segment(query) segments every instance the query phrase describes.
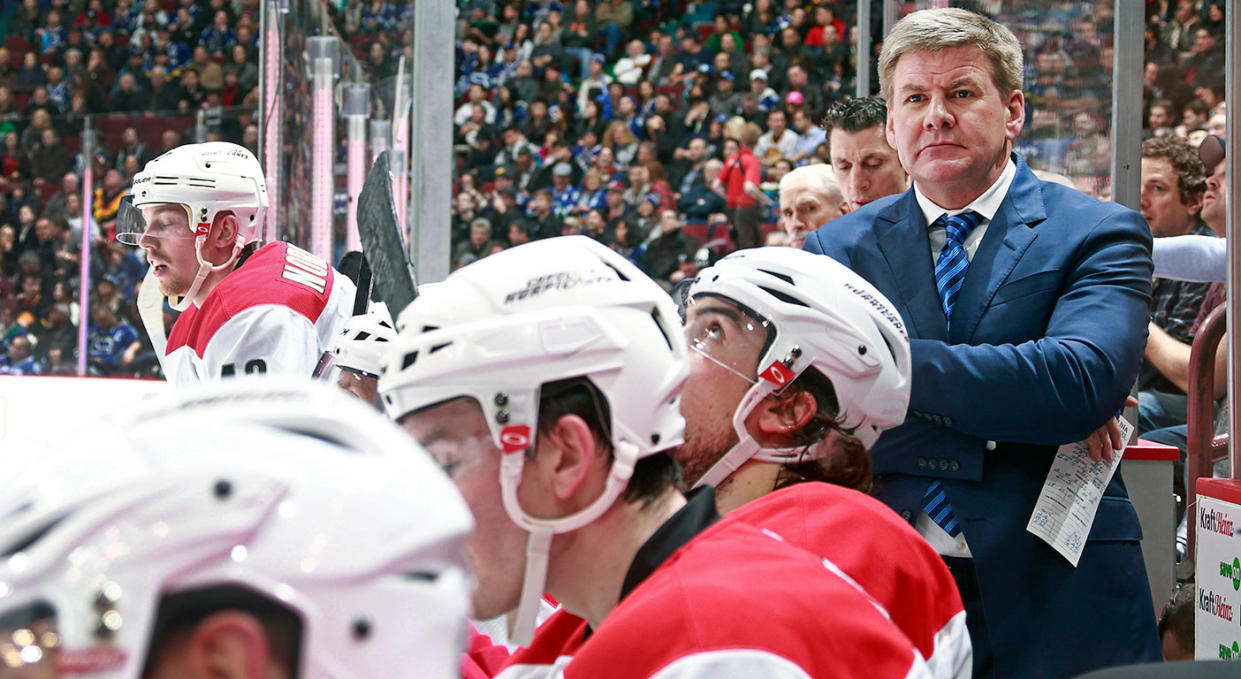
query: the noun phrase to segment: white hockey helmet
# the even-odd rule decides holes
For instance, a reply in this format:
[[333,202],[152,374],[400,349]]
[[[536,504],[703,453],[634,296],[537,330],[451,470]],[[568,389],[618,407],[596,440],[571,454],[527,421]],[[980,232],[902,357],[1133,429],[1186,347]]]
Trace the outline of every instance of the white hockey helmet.
[[[817,369],[831,384],[838,399],[841,427],[852,432],[869,450],[884,430],[903,423],[910,396],[910,344],[902,319],[888,299],[862,277],[835,260],[792,248],[769,247],[736,251],[700,273],[686,294],[691,302],[715,296],[737,304],[762,319],[767,339],[753,375],[741,375],[753,384],[734,411],[733,424],[740,441],[699,480],[698,485],[716,485],[749,459],[782,463],[827,456],[826,438],[808,448],[762,449],[745,428],[745,418],[767,395],[780,391],[809,368]],[[690,338],[690,347],[715,361],[703,343]]]
[[366,376],[378,377],[382,368],[382,357],[396,337],[396,331],[386,305],[377,301],[372,303],[367,313],[349,318],[341,331],[336,337],[331,349],[334,356],[333,364],[341,368],[353,371]]
[[473,523],[463,500],[426,453],[377,413],[327,386],[238,379],[178,398],[129,421],[100,424],[75,441],[47,442],[26,470],[0,486],[0,675],[23,668],[48,671],[34,676],[85,676],[113,679],[140,678],[164,623],[206,612],[202,607],[276,609],[296,620],[300,629],[295,678],[458,677],[469,595],[462,548]]
[[[544,582],[547,550],[552,534],[575,530],[602,515],[621,494],[638,460],[682,444],[684,431],[678,396],[688,374],[687,351],[670,296],[629,261],[587,236],[570,236],[541,240],[495,254],[458,270],[416,299],[396,320],[400,331],[379,382],[380,398],[392,419],[459,397],[473,397],[487,418],[494,447],[504,451],[500,478],[505,508],[512,521],[531,533],[525,585],[514,639],[526,644]],[[516,498],[526,451],[535,443],[540,392],[547,383],[578,377],[586,377],[606,401],[614,460],[605,491],[595,503],[575,515],[553,521],[527,515]]]
[[[200,270],[192,287],[177,308],[187,308],[210,270],[222,270],[231,266],[244,246],[258,241],[268,203],[264,172],[254,155],[244,147],[226,142],[209,142],[181,146],[164,153],[148,162],[142,171],[135,176],[129,199],[123,202],[117,220],[117,241],[136,246],[144,234],[156,237],[176,238],[195,237]],[[227,211],[233,213],[239,225],[232,258],[215,266],[203,258],[202,246],[217,214]],[[144,207],[162,204],[179,204],[186,210],[188,228],[184,232],[149,227],[141,211]]]

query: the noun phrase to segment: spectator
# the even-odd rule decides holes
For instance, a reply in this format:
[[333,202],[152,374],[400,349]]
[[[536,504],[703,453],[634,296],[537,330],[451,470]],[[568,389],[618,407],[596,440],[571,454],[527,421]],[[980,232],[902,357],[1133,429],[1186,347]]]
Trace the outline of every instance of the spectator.
[[120,171],[114,168],[109,168],[103,176],[102,185],[94,190],[92,218],[112,237],[115,230],[115,221],[122,199],[126,193],[127,188],[123,182],[123,177]]
[[32,343],[29,335],[24,335],[13,338],[9,344],[7,354],[0,356],[0,374],[15,375],[37,375],[42,373],[42,367],[32,354]]
[[257,64],[248,55],[244,46],[239,44],[233,46],[229,52],[229,58],[223,68],[226,75],[230,73],[235,73],[238,80],[239,93],[243,96],[258,87],[259,76]]
[[787,119],[784,111],[778,109],[770,112],[767,117],[768,132],[760,136],[754,150],[755,155],[765,167],[773,166],[778,160],[792,157],[796,152],[797,146],[800,141],[800,135],[787,127]]
[[109,98],[111,110],[115,112],[129,112],[147,109],[149,105],[154,105],[154,99],[139,90],[137,81],[133,73],[125,72],[118,77],[118,88]]
[[530,56],[530,61],[536,72],[545,71],[550,67],[559,65],[563,57],[563,50],[550,22],[543,21],[538,24],[537,33],[534,42],[534,47]]
[[703,162],[702,183],[694,185],[688,193],[683,193],[677,203],[677,209],[684,213],[688,221],[701,223],[707,221],[710,215],[723,211],[726,205],[725,198],[712,188],[724,165],[719,159],[711,158]]
[[759,226],[763,216],[763,208],[774,202],[759,189],[761,172],[759,160],[754,156],[753,149],[762,133],[755,123],[745,123],[738,139],[738,150],[729,157],[711,189],[726,196],[726,209],[733,234],[733,242],[741,249],[756,247],[762,243]]
[[740,110],[742,99],[742,95],[734,90],[735,78],[730,71],[725,70],[719,73],[715,83],[715,92],[708,98],[710,115],[714,117],[723,116],[730,117],[736,115]]
[[601,0],[595,9],[595,18],[599,33],[604,42],[604,52],[610,57],[616,57],[618,50],[618,46],[630,29],[634,20],[634,8],[631,0]]
[[54,182],[62,178],[72,168],[72,159],[68,151],[62,143],[59,135],[54,128],[48,127],[42,131],[41,143],[30,159],[29,167],[36,186],[40,186],[45,183]]
[[[1185,389],[1187,374],[1182,368],[1164,372],[1170,366],[1153,363],[1151,359],[1167,353],[1161,346],[1169,337],[1186,346],[1192,342],[1191,330],[1209,286],[1203,283],[1194,283],[1155,278],[1147,357],[1139,381],[1139,431],[1144,432],[1185,423],[1187,400]],[[1188,234],[1210,236],[1214,233],[1199,217],[1205,185],[1205,169],[1196,150],[1178,137],[1158,137],[1143,142],[1141,210],[1156,238]]]
[[491,240],[492,225],[486,218],[477,217],[470,223],[468,239],[458,244],[454,252],[453,261],[453,269],[459,268],[485,256],[490,253],[492,245]]
[[1195,657],[1195,599],[1196,587],[1192,581],[1178,587],[1163,609],[1158,624],[1164,661],[1192,661]]
[[626,86],[636,86],[642,80],[646,68],[651,62],[651,55],[645,53],[645,45],[639,40],[631,40],[626,47],[626,56],[618,60],[614,66],[613,73],[617,81]]
[[46,81],[46,73],[43,67],[38,61],[36,53],[28,51],[23,57],[22,65],[16,73],[14,80],[14,88],[19,92],[31,92],[36,86],[43,85]]
[[28,155],[21,147],[18,133],[14,130],[5,134],[3,149],[0,149],[0,174],[6,180],[13,182],[23,182],[29,177],[28,160]]
[[225,56],[225,52],[237,42],[236,34],[229,25],[230,20],[227,12],[221,10],[215,12],[211,26],[204,29],[200,36],[199,43],[204,48],[215,58],[221,59]]
[[649,232],[643,251],[638,261],[639,268],[666,287],[670,284],[668,278],[677,270],[684,259],[692,259],[692,255],[701,244],[691,237],[683,233],[683,222],[674,210],[665,210],[642,220],[650,219],[650,226],[645,228],[636,224],[637,220],[631,220],[630,231],[641,229]]
[[129,323],[120,318],[110,305],[97,303],[92,306],[93,323],[88,332],[88,361],[92,369],[103,375],[111,375],[119,373],[128,368],[141,349],[138,333]]

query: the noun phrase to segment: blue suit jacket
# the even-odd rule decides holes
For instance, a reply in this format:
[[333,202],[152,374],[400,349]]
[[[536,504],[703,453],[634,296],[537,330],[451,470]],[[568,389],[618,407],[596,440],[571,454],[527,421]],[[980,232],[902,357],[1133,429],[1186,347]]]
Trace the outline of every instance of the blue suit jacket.
[[1145,343],[1151,291],[1151,233],[1138,213],[1036,178],[1023,161],[1013,155],[1018,171],[1000,208],[973,256],[948,329],[935,284],[927,224],[912,190],[874,202],[809,234],[804,249],[836,258],[876,285],[898,308],[911,336],[912,392],[906,423],[884,434],[872,450],[878,497],[913,522],[929,481],[940,478],[971,548],[998,677],[1067,677],[1098,666],[1161,658],[1149,589],[1138,543],[1142,532],[1118,472],[1107,489],[1077,568],[1025,529],[1059,444],[1082,440],[1118,410],[1137,375]]

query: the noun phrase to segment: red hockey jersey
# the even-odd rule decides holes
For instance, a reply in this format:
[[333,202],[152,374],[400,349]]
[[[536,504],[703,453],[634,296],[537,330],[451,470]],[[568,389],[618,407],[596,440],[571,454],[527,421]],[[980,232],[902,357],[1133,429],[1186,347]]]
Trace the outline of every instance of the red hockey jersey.
[[318,257],[285,242],[275,242],[256,250],[242,265],[223,279],[208,295],[200,307],[192,306],[179,316],[168,339],[163,364],[168,381],[180,385],[198,384],[237,375],[268,373],[310,377],[320,357],[351,314],[354,290],[351,282]]

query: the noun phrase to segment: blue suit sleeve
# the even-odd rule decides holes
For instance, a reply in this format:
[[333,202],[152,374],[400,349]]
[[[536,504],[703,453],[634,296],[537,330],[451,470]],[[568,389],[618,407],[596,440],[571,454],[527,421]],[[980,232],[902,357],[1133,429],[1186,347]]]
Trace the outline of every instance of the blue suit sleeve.
[[1144,350],[1149,314],[1152,268],[1150,231],[1135,211],[1113,211],[1080,240],[1069,262],[1070,272],[1041,337],[1016,344],[950,344],[940,340],[917,339],[911,340],[912,372],[911,410],[925,410],[949,416],[958,431],[985,439],[1051,445],[1081,440],[1101,426],[1118,409],[1136,378]]

